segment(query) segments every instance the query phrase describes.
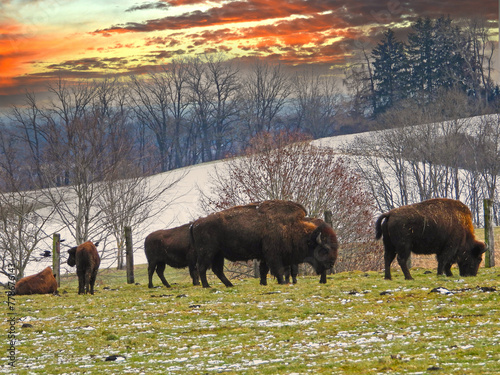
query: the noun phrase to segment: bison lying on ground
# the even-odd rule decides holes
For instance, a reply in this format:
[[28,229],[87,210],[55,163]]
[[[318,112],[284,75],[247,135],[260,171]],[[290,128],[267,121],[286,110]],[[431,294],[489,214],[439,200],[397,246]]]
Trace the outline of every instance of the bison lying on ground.
[[94,294],[94,286],[100,262],[100,258],[98,254],[96,246],[90,241],[88,241],[80,245],[72,248],[68,250],[69,256],[67,262],[68,265],[72,267],[76,265],[77,274],[79,283],[78,294],[88,294],[86,293]]
[[153,288],[152,278],[155,271],[162,282],[166,287],[171,287],[164,276],[165,265],[168,265],[175,268],[182,268],[189,267],[189,271],[194,285],[199,285],[199,279],[196,267],[196,257],[193,249],[191,246],[190,232],[189,230],[190,224],[186,224],[179,227],[165,230],[160,230],[153,232],[146,237],[144,245],[145,254],[148,261],[148,266],[149,288]]
[[[279,284],[284,284],[283,276],[285,266],[307,262],[311,264],[317,273],[322,273],[333,266],[337,256],[338,243],[334,230],[321,220],[306,218],[306,211],[302,206],[296,203],[287,201],[274,200],[230,208],[197,220],[191,226],[192,243],[197,255],[197,265],[199,274],[203,287],[209,287],[206,276],[207,269],[211,267],[213,271],[226,286],[233,286],[223,273],[224,258],[233,261],[244,261],[254,259],[262,260],[266,266],[265,275],[268,267],[276,278]],[[261,268],[261,283],[263,273]]]
[[438,265],[437,275],[442,275],[444,271],[447,276],[452,276],[451,267],[453,263],[458,263],[459,272],[461,276],[475,276],[477,272],[486,248],[483,242],[475,240],[471,213],[467,206],[456,200],[441,198],[437,198],[414,204],[397,208],[381,215],[376,222],[376,239],[383,237],[385,252],[385,279],[391,279],[390,266],[397,254],[397,259],[406,279],[412,279],[406,262],[411,252],[418,254],[436,254]]
[[47,267],[42,271],[36,274],[29,276],[24,277],[17,281],[15,285],[15,294],[18,295],[41,294],[57,293],[57,282],[52,271],[51,267]]

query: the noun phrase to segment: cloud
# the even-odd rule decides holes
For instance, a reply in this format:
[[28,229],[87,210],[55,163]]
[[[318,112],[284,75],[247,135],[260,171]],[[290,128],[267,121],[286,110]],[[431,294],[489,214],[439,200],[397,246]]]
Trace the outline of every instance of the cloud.
[[158,1],[160,2],[156,2],[146,3],[144,4],[131,7],[125,10],[125,12],[130,12],[142,10],[147,10],[156,9],[165,10],[170,8],[170,6],[164,2]]
[[123,68],[127,65],[128,61],[126,58],[121,58],[117,57],[111,58],[94,58],[85,58],[65,61],[60,63],[48,65],[47,69],[54,71],[67,70],[80,72],[85,71],[117,69]]
[[[170,30],[178,30],[195,27],[204,27],[236,23],[242,23],[284,18],[294,15],[305,15],[332,10],[327,1],[312,1],[292,0],[284,1],[272,0],[268,1],[260,0],[250,0],[248,1],[239,1],[225,2],[219,7],[215,6],[204,11],[198,10],[182,14],[178,16],[171,16],[149,20],[142,22],[130,22],[124,25],[115,25],[104,29],[96,30],[95,33],[102,34],[130,32],[144,32]],[[177,5],[180,2],[169,2]]]

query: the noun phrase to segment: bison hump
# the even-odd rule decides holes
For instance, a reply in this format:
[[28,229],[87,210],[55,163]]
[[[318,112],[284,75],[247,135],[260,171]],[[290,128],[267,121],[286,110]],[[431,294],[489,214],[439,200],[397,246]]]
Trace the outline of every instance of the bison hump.
[[302,219],[307,215],[306,209],[300,204],[295,202],[282,200],[268,200],[260,203],[257,208],[260,213],[273,216],[289,217],[291,220]]

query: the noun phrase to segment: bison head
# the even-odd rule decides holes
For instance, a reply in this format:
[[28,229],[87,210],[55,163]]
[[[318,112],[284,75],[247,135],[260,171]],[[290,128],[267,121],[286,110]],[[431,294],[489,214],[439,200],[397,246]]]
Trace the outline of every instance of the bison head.
[[309,245],[310,256],[305,260],[311,264],[317,273],[320,274],[324,271],[332,268],[336,260],[338,252],[338,242],[335,233],[331,227],[323,223],[314,230],[310,236]]
[[465,277],[470,276],[476,276],[482,259],[482,255],[487,249],[484,243],[479,241],[475,241],[474,245],[470,251],[462,258],[457,261],[460,275],[461,276]]
[[68,256],[67,264],[71,267],[75,266],[76,264],[76,251],[77,247],[72,247],[69,251],[68,249],[69,258]]

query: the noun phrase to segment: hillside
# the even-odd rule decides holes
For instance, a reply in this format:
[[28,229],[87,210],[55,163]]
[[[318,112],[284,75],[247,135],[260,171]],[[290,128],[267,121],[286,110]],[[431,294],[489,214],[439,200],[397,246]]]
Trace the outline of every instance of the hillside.
[[[135,256],[134,264],[144,264],[146,261],[143,250],[143,240],[147,234],[155,230],[178,226],[205,215],[198,204],[200,193],[208,193],[209,174],[213,174],[215,170],[223,168],[227,160],[221,160],[215,162],[205,163],[183,168],[152,176],[149,179],[152,185],[157,185],[182,177],[172,190],[167,191],[165,199],[173,201],[169,207],[145,222],[133,228],[133,233]],[[352,141],[356,137],[373,137],[374,132],[344,135],[320,139],[313,142],[314,144],[339,150],[341,146]],[[40,258],[35,262],[31,262],[26,269],[27,276],[51,265],[51,258]],[[62,273],[71,273],[75,270],[65,265],[65,251],[71,246],[75,246],[69,240],[63,244]],[[60,232],[63,239],[70,239],[71,237],[67,231],[54,223],[48,228],[48,233]],[[47,240],[45,247],[39,251],[51,249],[51,240]],[[103,262],[101,268],[110,267],[110,262]],[[424,264],[417,263],[417,265],[429,266],[428,256]],[[472,125],[475,120],[471,119]],[[430,262],[434,261],[432,256]],[[500,244],[497,240],[498,247]]]

